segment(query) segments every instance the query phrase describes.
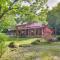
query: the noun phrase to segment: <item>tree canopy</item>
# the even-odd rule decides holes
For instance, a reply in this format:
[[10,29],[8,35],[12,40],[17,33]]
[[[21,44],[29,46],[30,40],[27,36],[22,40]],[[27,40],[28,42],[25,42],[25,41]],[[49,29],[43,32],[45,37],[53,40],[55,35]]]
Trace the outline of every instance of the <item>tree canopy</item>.
[[[1,30],[6,29],[12,26],[16,25],[16,23],[20,22],[24,23],[22,22],[28,22],[37,21],[41,21],[39,20],[43,21],[46,21],[47,14],[46,16],[47,10],[43,8],[43,7],[47,1],[48,0],[0,0],[0,30],[3,31]],[[23,1],[26,5],[28,3],[29,6],[24,6],[23,3]],[[38,11],[40,10],[42,11],[37,14],[35,13]],[[44,16],[44,17],[43,18],[43,16]]]
[[59,31],[60,29],[60,3],[50,11],[48,13],[48,17],[47,17],[49,22],[49,26],[52,28],[56,29],[56,31],[60,33]]

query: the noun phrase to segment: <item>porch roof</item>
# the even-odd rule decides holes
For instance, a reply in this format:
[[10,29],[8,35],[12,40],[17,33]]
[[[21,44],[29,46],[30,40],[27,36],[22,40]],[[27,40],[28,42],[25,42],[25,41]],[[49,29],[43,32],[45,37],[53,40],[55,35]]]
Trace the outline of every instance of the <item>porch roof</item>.
[[38,28],[42,27],[42,24],[40,23],[31,23],[33,24],[26,25],[26,27],[33,28]]
[[29,24],[24,24],[16,26],[18,29],[26,29],[37,28],[41,28],[45,26],[41,23],[27,23]]

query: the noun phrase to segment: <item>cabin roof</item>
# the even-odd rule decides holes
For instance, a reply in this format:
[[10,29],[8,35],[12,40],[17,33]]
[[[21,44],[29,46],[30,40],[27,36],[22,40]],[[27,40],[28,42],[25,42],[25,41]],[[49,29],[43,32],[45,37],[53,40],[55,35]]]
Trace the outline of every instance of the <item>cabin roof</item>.
[[16,28],[19,30],[22,29],[28,29],[37,28],[35,29],[40,28],[47,26],[41,23],[33,22],[34,23],[29,23],[21,24],[15,25],[17,26],[12,28],[7,29],[9,30],[7,31],[16,30]]
[[36,28],[40,28],[45,26],[41,23],[35,23],[37,22],[33,23],[29,23],[20,25],[15,26],[18,28],[21,29],[25,29]]
[[38,28],[42,27],[42,24],[40,23],[33,23],[26,26],[27,27],[34,28]]

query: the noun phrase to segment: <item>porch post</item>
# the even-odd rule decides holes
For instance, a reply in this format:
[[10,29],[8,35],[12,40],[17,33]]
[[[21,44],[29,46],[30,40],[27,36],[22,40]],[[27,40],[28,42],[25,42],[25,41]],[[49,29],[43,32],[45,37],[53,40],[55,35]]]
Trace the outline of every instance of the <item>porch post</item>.
[[25,30],[25,38],[26,36],[26,28]]
[[36,38],[36,27],[34,30],[34,35]]
[[29,28],[27,32],[28,32],[28,38],[29,36]]
[[40,29],[38,27],[38,37],[40,37]]
[[21,36],[21,31],[20,29],[18,35]]
[[43,36],[43,31],[44,29],[42,27],[42,38]]
[[19,36],[19,32],[20,31],[16,30],[16,36]]

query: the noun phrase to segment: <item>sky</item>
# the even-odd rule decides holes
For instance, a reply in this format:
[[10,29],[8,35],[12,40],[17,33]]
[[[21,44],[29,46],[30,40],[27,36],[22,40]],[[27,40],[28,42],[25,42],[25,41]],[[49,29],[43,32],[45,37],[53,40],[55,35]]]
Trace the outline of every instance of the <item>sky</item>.
[[57,5],[60,1],[60,0],[48,0],[47,5],[51,8]]
[[[60,1],[60,0],[48,0],[47,5],[48,5],[51,10],[52,8],[52,7],[56,6]],[[22,5],[28,5],[29,7],[29,3],[25,2],[27,3],[23,2]],[[34,1],[36,0],[32,0]]]

